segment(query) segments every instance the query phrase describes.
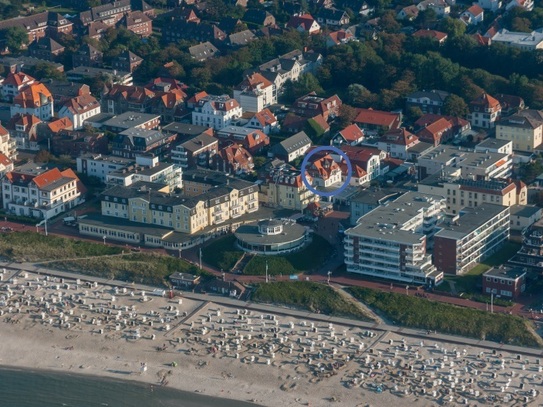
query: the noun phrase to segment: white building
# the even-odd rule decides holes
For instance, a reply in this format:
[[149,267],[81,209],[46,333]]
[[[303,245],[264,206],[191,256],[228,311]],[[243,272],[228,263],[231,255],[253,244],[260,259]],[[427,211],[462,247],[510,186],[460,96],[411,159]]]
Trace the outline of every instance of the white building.
[[192,113],[192,124],[210,127],[219,130],[226,126],[230,125],[232,121],[241,117],[242,115],[242,109],[237,100],[233,99],[226,95],[218,96],[209,95],[199,100]]
[[543,32],[534,31],[530,33],[520,32],[512,32],[505,29],[501,29],[491,38],[492,42],[497,42],[526,51],[532,51],[540,49],[543,49]]
[[68,117],[72,122],[75,131],[82,128],[85,120],[101,113],[101,107],[99,102],[94,97],[89,94],[85,94],[70,99],[60,108],[58,115],[59,118]]
[[32,164],[17,169],[6,174],[2,181],[3,207],[6,211],[15,215],[32,217],[40,219],[48,219],[69,210],[84,201],[82,187],[78,178],[71,169],[61,171],[57,168],[45,170]]
[[176,164],[166,163],[159,162],[158,157],[150,156],[136,156],[136,164],[127,166],[108,173],[106,177],[106,183],[111,186],[116,185],[129,186],[139,181],[164,184],[168,185],[170,191],[182,188],[182,171],[180,166]]
[[34,83],[22,89],[18,95],[14,97],[13,102],[10,108],[10,113],[12,117],[18,114],[30,114],[45,122],[54,116],[54,103],[52,95],[45,85],[41,83]]
[[12,101],[14,97],[18,95],[23,88],[36,82],[34,78],[29,75],[25,74],[22,72],[12,73],[10,71],[4,79],[0,81],[0,93],[2,100],[7,101]]
[[239,103],[244,112],[259,112],[265,108],[276,103],[277,103],[277,96],[272,82],[267,79],[260,73],[254,73],[247,76],[239,85],[234,88],[234,97]]
[[105,183],[109,173],[126,167],[134,163],[134,160],[126,158],[109,155],[97,154],[92,154],[88,153],[76,158],[77,172],[82,173],[88,176],[93,176],[98,178]]

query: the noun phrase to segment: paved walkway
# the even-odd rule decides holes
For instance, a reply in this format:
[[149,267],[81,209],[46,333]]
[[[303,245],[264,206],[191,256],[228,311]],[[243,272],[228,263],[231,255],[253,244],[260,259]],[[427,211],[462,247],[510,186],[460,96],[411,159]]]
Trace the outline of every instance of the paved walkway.
[[[215,295],[192,293],[188,292],[176,292],[177,295],[187,298],[207,302],[211,301],[214,303],[225,306],[237,308],[244,308],[263,313],[271,313],[296,318],[357,327],[370,330],[393,332],[400,335],[420,338],[425,341],[442,341],[450,343],[467,345],[482,348],[499,350],[536,357],[543,357],[543,350],[527,348],[510,345],[498,344],[493,342],[442,334],[429,334],[425,331],[399,327],[391,325],[367,322],[335,317],[293,309],[280,307],[274,305],[258,304]],[[151,291],[157,287],[127,282],[47,269],[28,263],[14,263],[0,262],[0,267],[17,270],[33,272],[74,280],[96,282],[100,284],[140,290]]]

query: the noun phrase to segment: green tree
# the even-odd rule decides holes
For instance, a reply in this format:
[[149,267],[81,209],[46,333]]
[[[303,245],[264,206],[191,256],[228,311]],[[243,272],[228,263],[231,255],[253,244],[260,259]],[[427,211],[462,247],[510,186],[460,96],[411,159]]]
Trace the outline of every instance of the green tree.
[[47,79],[62,80],[66,79],[65,73],[57,70],[54,65],[45,62],[43,63],[39,63],[32,67],[28,69],[29,74],[40,80]]
[[451,94],[445,99],[442,110],[443,114],[458,117],[465,117],[469,112],[468,106],[464,100],[460,97],[454,94]]
[[339,114],[334,124],[340,129],[344,128],[351,124],[357,116],[357,110],[353,107],[345,103],[343,103],[339,110]]
[[12,52],[19,52],[24,45],[28,44],[29,40],[28,35],[25,29],[21,27],[10,27],[0,32],[0,37],[4,39],[7,47]]
[[439,30],[446,32],[451,39],[457,38],[463,36],[466,30],[466,25],[458,19],[454,19],[450,17],[446,17],[441,20],[439,24]]

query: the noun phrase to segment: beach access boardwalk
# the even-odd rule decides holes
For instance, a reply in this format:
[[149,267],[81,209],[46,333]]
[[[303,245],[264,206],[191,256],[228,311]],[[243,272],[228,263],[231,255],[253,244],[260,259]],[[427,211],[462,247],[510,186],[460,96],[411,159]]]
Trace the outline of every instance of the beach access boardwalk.
[[[535,349],[511,345],[502,344],[494,342],[438,333],[428,333],[421,329],[414,329],[372,322],[358,321],[353,319],[331,316],[269,304],[255,303],[212,294],[203,294],[181,291],[175,291],[176,295],[193,300],[201,301],[205,304],[210,302],[224,306],[242,309],[247,309],[264,313],[270,313],[302,319],[336,324],[384,332],[392,332],[397,334],[411,337],[422,338],[428,341],[432,340],[466,345],[488,349],[493,349],[535,357],[543,357],[543,349]],[[42,275],[48,275],[56,277],[89,282],[95,282],[99,284],[122,288],[123,287],[151,292],[158,287],[98,277],[44,268],[31,263],[0,262],[0,267],[19,272],[25,271]]]

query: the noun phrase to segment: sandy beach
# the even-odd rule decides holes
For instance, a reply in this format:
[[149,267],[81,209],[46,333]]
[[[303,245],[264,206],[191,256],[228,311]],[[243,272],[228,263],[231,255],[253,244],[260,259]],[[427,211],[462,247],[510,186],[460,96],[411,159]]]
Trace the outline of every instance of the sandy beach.
[[[127,379],[148,383],[150,387],[164,385],[182,390],[247,401],[266,406],[312,406],[421,405],[506,405],[542,403],[543,364],[539,359],[495,351],[401,336],[388,332],[374,332],[356,328],[220,306],[211,302],[202,302],[181,298],[168,299],[139,291],[23,273],[0,287],[0,365],[44,369]],[[10,275],[3,275],[3,281],[10,280]]]

